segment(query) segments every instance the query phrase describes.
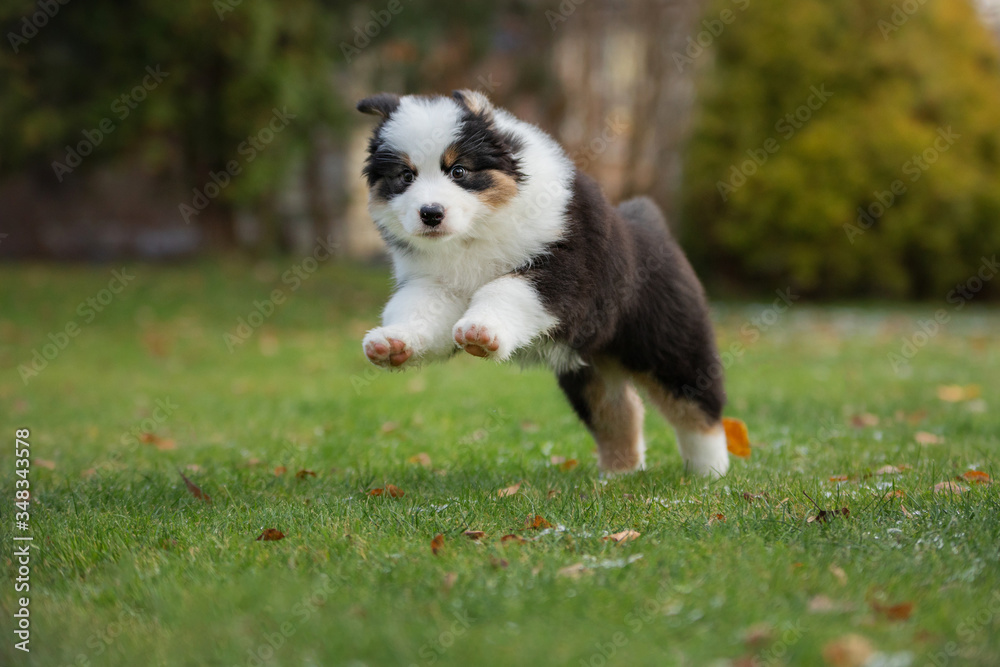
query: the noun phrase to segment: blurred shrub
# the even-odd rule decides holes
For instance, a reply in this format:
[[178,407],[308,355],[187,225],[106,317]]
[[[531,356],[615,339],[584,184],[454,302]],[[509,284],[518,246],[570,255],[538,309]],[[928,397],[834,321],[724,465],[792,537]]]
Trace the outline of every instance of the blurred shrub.
[[702,44],[713,43],[703,54],[694,45],[685,56],[702,68],[700,105],[688,151],[683,206],[686,240],[698,264],[727,281],[771,289],[792,285],[803,292],[826,296],[874,295],[943,298],[956,283],[965,282],[1000,246],[1000,73],[996,45],[967,2],[924,2],[920,0],[855,0],[833,3],[818,0],[784,0],[750,5],[722,0],[709,9]]

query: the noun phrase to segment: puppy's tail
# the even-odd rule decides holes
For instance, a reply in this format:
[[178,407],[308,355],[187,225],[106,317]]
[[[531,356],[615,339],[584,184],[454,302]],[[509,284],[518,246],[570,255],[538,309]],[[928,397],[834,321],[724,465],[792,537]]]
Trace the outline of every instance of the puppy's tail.
[[624,219],[631,224],[657,231],[670,230],[663,212],[651,198],[645,196],[641,196],[624,201],[618,205],[617,210]]

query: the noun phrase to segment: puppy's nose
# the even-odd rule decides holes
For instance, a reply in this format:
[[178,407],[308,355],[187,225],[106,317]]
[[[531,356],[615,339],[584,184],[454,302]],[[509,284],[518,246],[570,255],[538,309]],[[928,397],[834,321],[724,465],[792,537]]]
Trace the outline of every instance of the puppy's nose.
[[420,218],[425,225],[432,227],[439,225],[442,221],[445,213],[444,207],[438,203],[433,203],[422,206],[419,211]]

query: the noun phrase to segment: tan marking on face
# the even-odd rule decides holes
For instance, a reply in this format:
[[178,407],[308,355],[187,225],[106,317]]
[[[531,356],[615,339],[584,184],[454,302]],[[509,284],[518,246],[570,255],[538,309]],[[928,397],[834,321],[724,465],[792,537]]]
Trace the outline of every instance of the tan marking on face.
[[513,177],[506,173],[498,170],[489,170],[485,172],[491,176],[493,182],[493,186],[475,194],[487,206],[494,209],[499,209],[511,201],[518,194],[518,187],[517,183]]
[[442,157],[443,163],[446,170],[450,170],[455,165],[459,157],[456,145],[450,145],[445,151]]

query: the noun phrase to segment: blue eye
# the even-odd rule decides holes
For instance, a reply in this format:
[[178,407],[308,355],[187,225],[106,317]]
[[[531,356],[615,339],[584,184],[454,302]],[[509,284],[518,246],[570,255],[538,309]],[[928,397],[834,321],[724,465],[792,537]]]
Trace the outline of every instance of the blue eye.
[[464,167],[460,165],[456,165],[451,169],[450,173],[451,179],[458,180],[462,178],[466,175],[467,171]]

